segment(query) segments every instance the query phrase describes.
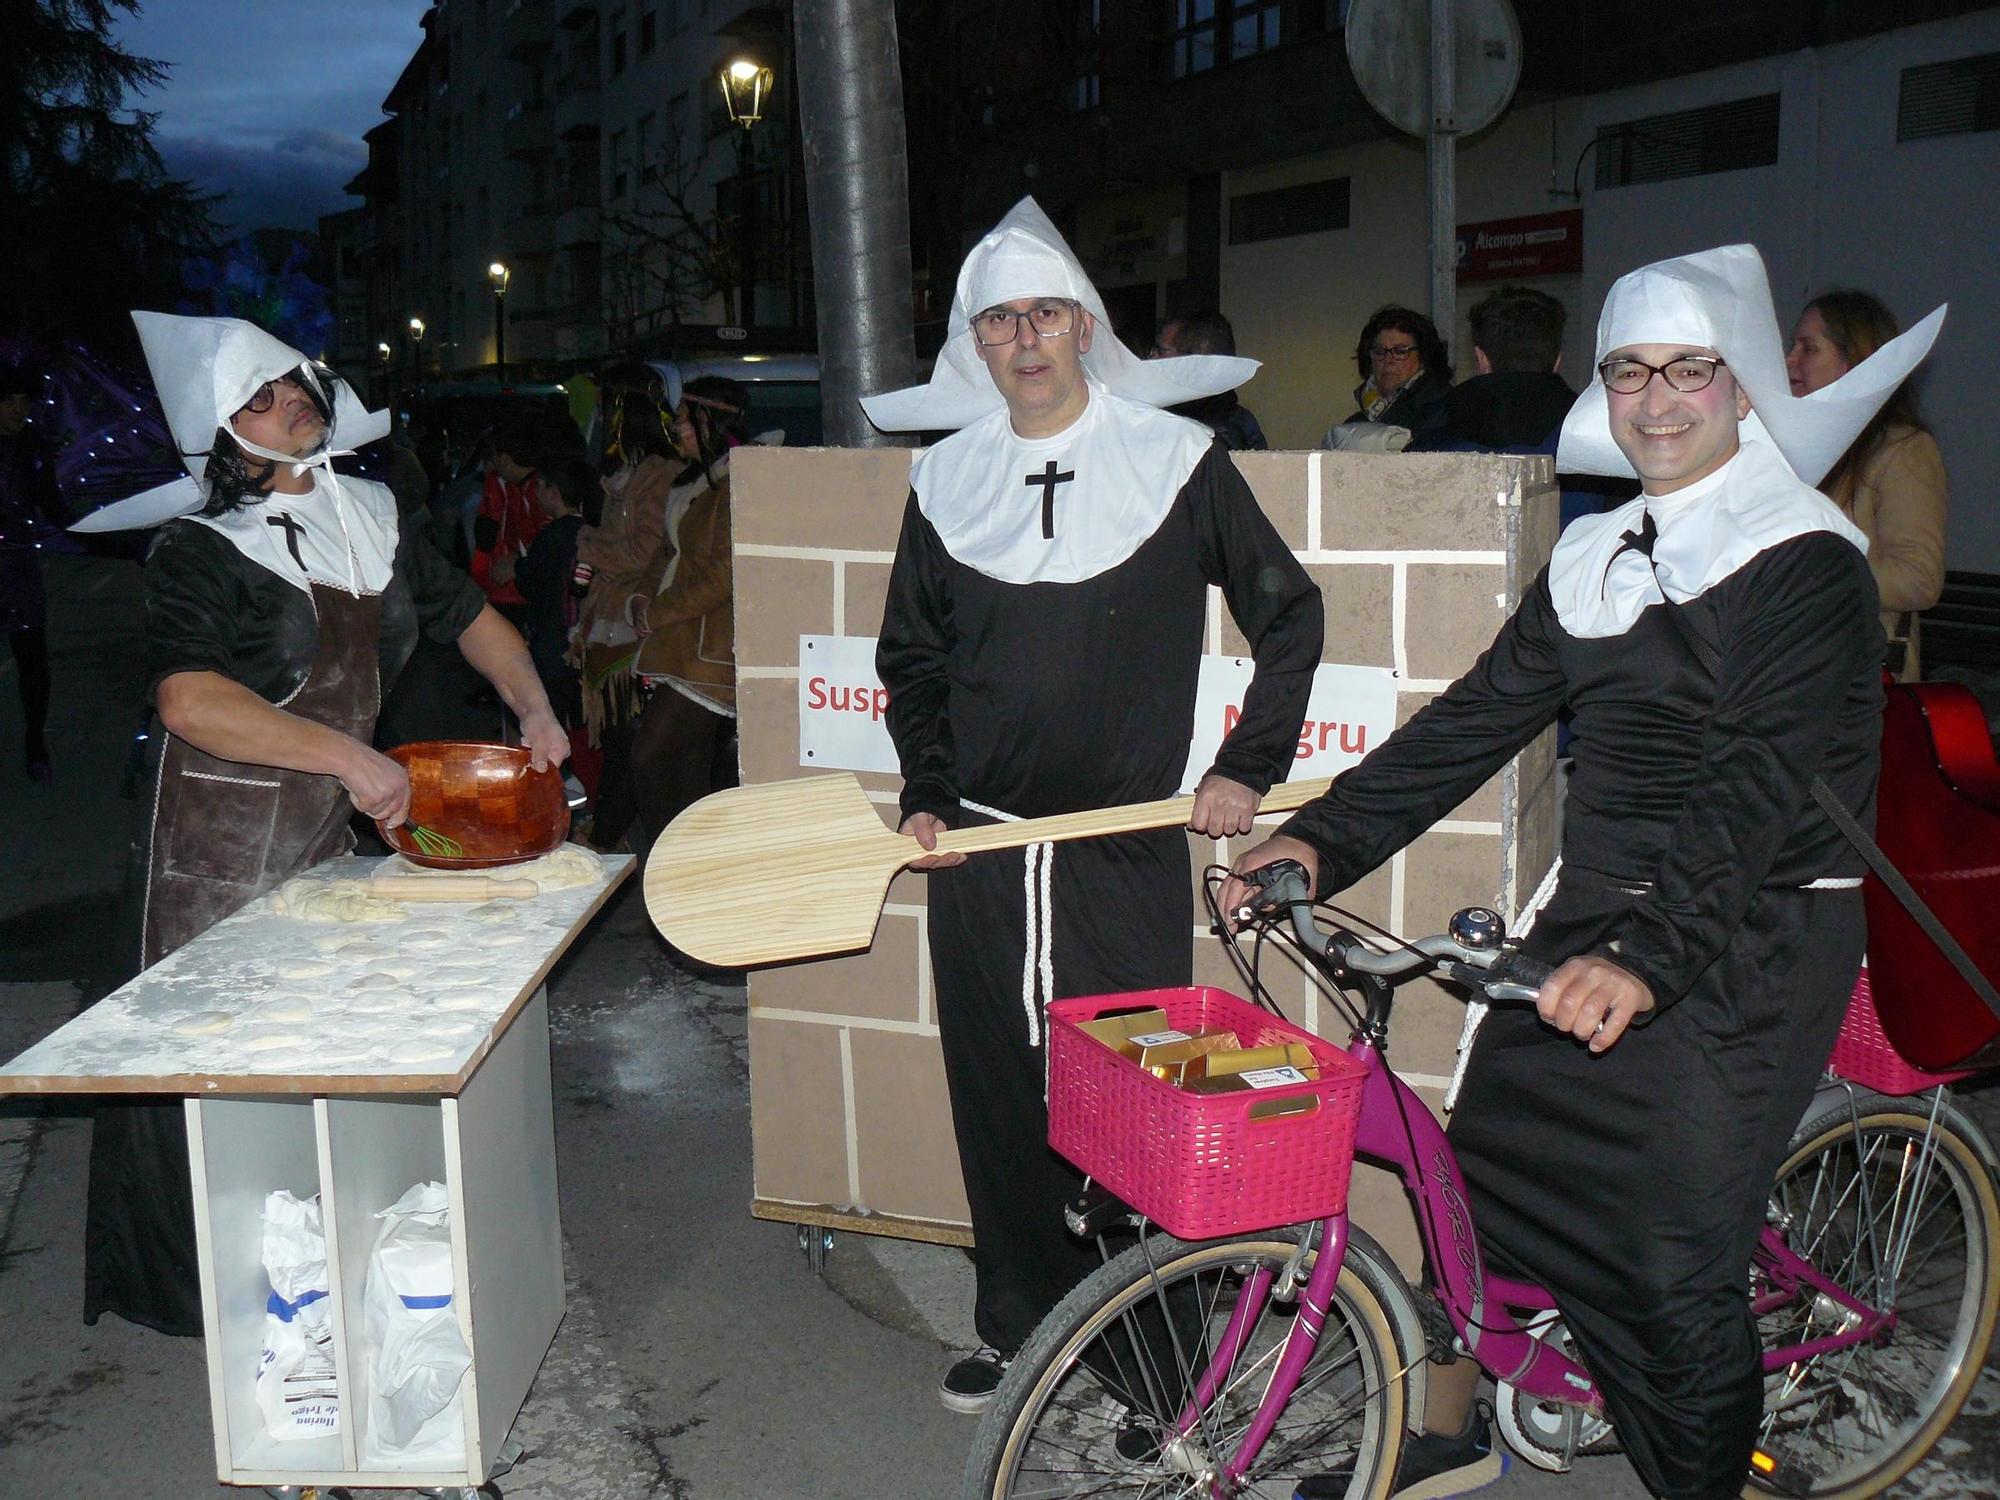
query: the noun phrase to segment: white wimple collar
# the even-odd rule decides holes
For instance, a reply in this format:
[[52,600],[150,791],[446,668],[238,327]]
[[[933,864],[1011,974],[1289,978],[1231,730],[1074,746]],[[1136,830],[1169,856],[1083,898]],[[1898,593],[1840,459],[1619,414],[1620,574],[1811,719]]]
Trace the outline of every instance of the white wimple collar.
[[[1843,537],[1865,554],[1867,539],[1835,506],[1800,480],[1766,440],[1745,440],[1736,456],[1713,474],[1667,496],[1642,496],[1610,512],[1579,518],[1564,531],[1550,559],[1549,587],[1562,627],[1573,637],[1592,639],[1624,635],[1645,609],[1668,599],[1679,605],[1703,594],[1766,550],[1796,536],[1823,531]],[[1650,560],[1627,539],[1639,533],[1649,512],[1657,530]]]

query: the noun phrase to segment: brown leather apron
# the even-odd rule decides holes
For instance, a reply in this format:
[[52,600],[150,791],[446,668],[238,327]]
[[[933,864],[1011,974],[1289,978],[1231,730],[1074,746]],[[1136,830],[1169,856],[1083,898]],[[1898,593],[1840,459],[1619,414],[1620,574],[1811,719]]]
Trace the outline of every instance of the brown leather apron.
[[[221,760],[170,734],[161,757],[147,878],[142,964],[149,967],[229,914],[292,876],[353,846],[347,826],[353,810],[343,783],[333,776]],[[305,681],[293,696],[278,707],[368,743],[381,703],[378,663],[379,597],[354,595],[315,583],[311,589],[319,624],[317,654]]]
[[[142,963],[148,968],[208,927],[295,874],[352,846],[348,823],[353,810],[343,784],[335,777],[221,760],[170,735],[162,752],[148,864]],[[102,1101],[95,1112],[86,1218],[84,1317],[91,1324],[107,1311],[165,1333],[197,1337],[202,1331],[195,1234],[183,1106],[178,1098],[120,1096]],[[280,708],[368,742],[381,701],[377,647],[381,600],[314,584],[311,591],[318,618],[317,653],[304,684]]]

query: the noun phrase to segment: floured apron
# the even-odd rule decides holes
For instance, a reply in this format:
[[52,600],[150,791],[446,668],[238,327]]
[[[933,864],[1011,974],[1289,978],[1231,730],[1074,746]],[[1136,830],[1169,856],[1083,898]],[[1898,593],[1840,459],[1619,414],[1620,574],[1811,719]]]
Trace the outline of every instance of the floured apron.
[[[148,968],[220,920],[294,875],[349,848],[352,807],[342,782],[331,776],[221,760],[170,734],[161,758],[150,842],[143,928],[142,965]],[[194,1336],[202,1332],[190,1175],[181,1100],[135,1096],[105,1101],[96,1109],[86,1221],[85,1322],[108,1311],[164,1333]],[[311,589],[318,620],[318,649],[306,681],[280,708],[368,743],[381,700],[378,655],[380,597],[359,597],[315,583]]]

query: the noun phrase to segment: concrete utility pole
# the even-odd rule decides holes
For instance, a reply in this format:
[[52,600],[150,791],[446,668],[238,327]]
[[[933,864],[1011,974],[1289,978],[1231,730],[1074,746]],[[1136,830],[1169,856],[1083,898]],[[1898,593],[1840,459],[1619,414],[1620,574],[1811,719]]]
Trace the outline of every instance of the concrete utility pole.
[[799,106],[816,293],[822,405],[827,443],[837,446],[909,446],[913,437],[876,431],[860,408],[859,397],[911,384],[916,380],[907,161],[896,27],[892,0],[798,0],[794,7]]

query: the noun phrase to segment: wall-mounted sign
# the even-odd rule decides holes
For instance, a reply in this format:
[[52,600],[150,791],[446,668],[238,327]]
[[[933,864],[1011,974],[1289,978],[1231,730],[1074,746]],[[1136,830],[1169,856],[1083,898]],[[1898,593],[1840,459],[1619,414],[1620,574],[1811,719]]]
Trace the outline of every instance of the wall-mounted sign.
[[[900,768],[884,721],[889,696],[874,674],[875,638],[803,635],[799,639],[799,764],[803,767],[898,773]],[[1397,684],[1387,669],[1325,664],[1318,667],[1288,780],[1332,776],[1353,765],[1384,740],[1395,725]],[[1251,659],[1206,656],[1200,664],[1194,730],[1181,790],[1188,793],[1211,763],[1223,739],[1238,721],[1255,666]]]
[[1502,280],[1515,280],[1581,272],[1583,268],[1582,238],[1583,216],[1579,208],[1542,214],[1462,225],[1457,229],[1457,279],[1460,283]]

